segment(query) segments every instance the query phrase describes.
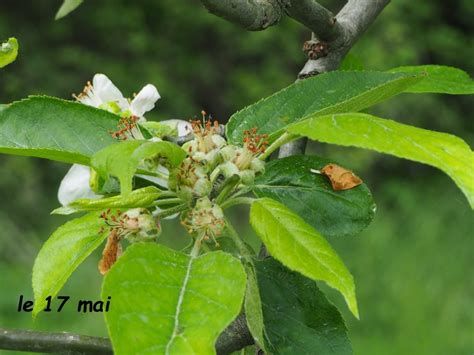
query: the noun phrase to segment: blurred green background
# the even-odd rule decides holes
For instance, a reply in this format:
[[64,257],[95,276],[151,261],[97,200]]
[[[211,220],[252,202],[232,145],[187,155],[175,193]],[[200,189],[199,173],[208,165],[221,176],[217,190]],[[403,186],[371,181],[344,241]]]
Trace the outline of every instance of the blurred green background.
[[[18,60],[0,72],[0,103],[7,103],[32,94],[45,94],[68,98],[97,72],[106,73],[124,93],[130,95],[149,82],[157,85],[162,97],[149,119],[190,118],[205,109],[224,122],[233,112],[291,83],[305,60],[300,46],[311,34],[289,18],[263,32],[246,32],[208,13],[197,0],[180,1],[166,0],[117,0],[87,1],[74,13],[59,22],[52,19],[61,1],[1,0],[0,5],[0,39],[16,36],[22,45]],[[331,157],[356,171],[373,191],[378,207],[376,218],[371,226],[354,238],[331,240],[355,276],[361,311],[361,321],[354,320],[346,310],[339,296],[329,291],[331,297],[343,310],[356,354],[472,354],[474,350],[474,270],[473,217],[466,200],[448,177],[433,168],[360,150],[312,144],[307,151]],[[56,189],[69,166],[43,160],[0,155],[0,327],[6,327],[78,332],[93,335],[107,335],[101,314],[77,314],[71,304],[79,299],[98,299],[101,280],[96,268],[100,254],[99,250],[75,273],[61,293],[73,297],[62,313],[41,314],[35,322],[29,314],[16,312],[19,294],[31,297],[31,268],[41,244],[66,219],[48,214],[57,204]],[[397,66],[434,63],[456,66],[474,74],[473,0],[415,2],[408,0],[398,0],[391,3],[352,51],[363,63],[366,69],[382,70]],[[433,95],[403,95],[372,109],[378,115],[427,128],[456,134],[473,146],[474,131],[471,118],[473,101],[469,97]],[[168,238],[183,238],[181,228],[167,221],[164,227]],[[343,1],[320,1],[336,13]],[[245,221],[247,210],[234,211],[234,219]]]

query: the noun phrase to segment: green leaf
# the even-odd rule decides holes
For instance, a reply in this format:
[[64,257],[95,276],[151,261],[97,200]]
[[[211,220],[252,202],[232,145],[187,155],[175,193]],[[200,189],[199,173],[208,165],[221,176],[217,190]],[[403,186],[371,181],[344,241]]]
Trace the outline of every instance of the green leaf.
[[318,288],[315,282],[299,274],[289,270],[272,258],[267,259],[256,263],[258,280],[263,306],[264,319],[267,341],[267,347],[272,354],[285,355],[301,354],[336,355],[352,354],[351,345],[343,319],[335,306],[330,303]]
[[114,306],[105,315],[115,354],[142,354],[146,353],[161,354],[215,354],[214,344],[218,336],[240,312],[245,290],[246,279],[244,270],[239,260],[223,252],[211,252],[198,257],[185,255],[160,245],[147,243],[138,243],[129,247],[107,274],[104,281],[102,293],[103,300],[110,296]]
[[433,93],[456,94],[474,94],[474,82],[471,78],[468,73],[460,69],[447,66],[435,65],[423,65],[421,66],[405,66],[392,69],[388,72],[397,73],[401,73],[424,74],[425,76],[423,80],[407,88],[404,92],[415,93]]
[[327,164],[336,162],[315,156],[292,156],[286,158],[274,160],[267,163],[265,167],[265,173],[255,179],[254,192],[258,197],[269,197],[282,203],[301,216],[307,223],[311,225],[323,235],[329,237],[354,235],[369,225],[374,216],[375,204],[371,194],[365,183],[351,189],[340,191],[334,191],[327,177],[323,175],[312,173],[311,169],[319,170]]
[[50,237],[42,247],[35,261],[33,268],[32,282],[35,299],[33,313],[33,317],[45,308],[46,304],[45,298],[49,296],[54,297],[59,291],[73,272],[103,241],[107,237],[107,233],[99,234],[100,227],[105,226],[104,221],[99,218],[99,213],[91,213],[68,222],[56,230]]
[[300,217],[294,213],[281,203],[268,198],[261,198],[252,204],[250,212],[250,223],[267,248],[270,254],[289,268],[296,271],[314,280],[321,280],[342,293],[350,310],[358,318],[358,312],[353,277],[339,257],[326,240]]
[[76,212],[101,210],[109,208],[128,209],[139,207],[148,207],[152,206],[153,202],[160,197],[163,191],[153,186],[149,186],[132,191],[128,196],[124,197],[120,195],[98,199],[79,199],[74,201],[67,206],[61,207],[52,211],[52,214],[57,214],[68,215]]
[[132,191],[132,179],[140,164],[145,159],[154,158],[165,159],[171,168],[176,167],[184,158],[186,154],[180,147],[172,143],[163,141],[159,142],[153,142],[137,140],[129,140],[105,148],[94,155],[91,160],[91,165],[104,179],[108,179],[111,174],[120,180],[122,194],[126,196]]
[[55,21],[62,18],[66,16],[73,11],[80,5],[83,3],[83,0],[64,0],[61,6],[57,12],[55,17]]
[[0,68],[2,68],[16,60],[18,54],[19,46],[17,39],[13,37],[12,37],[7,40],[7,41],[2,43],[0,47]]
[[13,103],[4,109],[0,110],[0,153],[37,157],[71,163],[76,163],[88,165],[90,157],[96,152],[109,145],[117,142],[110,136],[109,131],[115,131],[119,117],[108,112],[77,103],[54,98],[33,96],[27,99]]
[[366,114],[356,113],[346,113],[348,114],[329,115],[321,117],[314,117],[289,127],[289,132],[306,136],[314,140],[346,146],[352,146],[369,149],[423,163],[439,168],[451,177],[467,197],[470,204],[474,209],[474,154],[468,145],[461,139],[452,135],[422,129]]
[[364,66],[360,58],[352,53],[348,53],[344,58],[338,70],[343,71],[362,71],[364,70]]
[[247,287],[245,297],[244,307],[246,316],[246,322],[252,336],[261,349],[267,353],[265,342],[265,330],[263,318],[263,309],[259,290],[259,286],[257,282],[254,263],[245,263],[244,265],[247,275]]
[[298,121],[309,115],[320,115],[361,110],[387,99],[402,92],[423,78],[423,77],[405,73],[359,72],[340,71],[325,73],[297,82],[282,90],[232,115],[226,127],[226,133],[230,142],[234,144],[242,143],[243,131],[257,126],[259,133],[276,134],[290,124]]

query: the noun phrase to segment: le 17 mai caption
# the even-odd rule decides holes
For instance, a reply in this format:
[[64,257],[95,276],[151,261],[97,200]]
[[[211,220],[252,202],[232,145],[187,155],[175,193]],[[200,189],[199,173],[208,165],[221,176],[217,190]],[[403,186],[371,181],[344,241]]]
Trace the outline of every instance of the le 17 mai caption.
[[[111,297],[109,295],[106,301],[78,300],[77,303],[69,303],[70,296],[58,296],[54,299],[51,295],[45,298],[46,302],[46,306],[43,311],[46,312],[61,312],[65,307],[69,307],[74,306],[77,312],[89,313],[87,312],[108,312],[110,308]],[[34,302],[30,300],[26,300],[23,295],[20,295],[18,305],[17,312],[32,312],[34,306]]]

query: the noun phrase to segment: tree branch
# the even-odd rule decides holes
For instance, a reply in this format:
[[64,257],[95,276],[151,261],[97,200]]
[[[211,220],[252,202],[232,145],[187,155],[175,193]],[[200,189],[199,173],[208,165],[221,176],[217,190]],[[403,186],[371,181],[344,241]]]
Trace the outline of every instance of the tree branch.
[[[47,353],[66,352],[69,354],[113,354],[112,346],[109,338],[82,335],[64,332],[56,333],[26,330],[17,330],[0,328],[0,349],[7,350],[36,352],[41,353]],[[253,344],[253,339],[247,326],[245,314],[241,313],[229,326],[226,331],[221,334],[216,343],[216,351],[218,355],[228,354]]]
[[56,333],[45,332],[26,330],[8,330],[0,327],[0,349],[22,351],[47,353],[60,352],[67,352],[71,354],[113,354],[112,348],[109,339],[100,337],[96,337],[67,333],[66,332]]
[[210,13],[211,13],[248,30],[255,31],[266,29],[266,28],[279,22],[280,18],[284,14],[280,2],[276,0],[200,0]]
[[[338,25],[339,36],[327,43],[328,49],[328,54],[323,57],[315,59],[309,59],[297,77],[302,78],[337,69],[343,59],[359,38],[376,18],[383,9],[391,0],[349,0],[342,10],[337,14],[336,19]],[[318,34],[315,35],[319,40]]]
[[253,338],[248,328],[245,315],[246,314],[242,313],[228,326],[225,331],[221,334],[216,342],[216,349],[217,355],[223,355],[232,353],[241,349],[254,343]]
[[335,18],[332,12],[327,9],[314,0],[293,0],[286,6],[286,13],[297,21],[304,25],[309,29],[313,31],[319,40],[324,41],[330,41],[335,39],[340,36],[343,30]]

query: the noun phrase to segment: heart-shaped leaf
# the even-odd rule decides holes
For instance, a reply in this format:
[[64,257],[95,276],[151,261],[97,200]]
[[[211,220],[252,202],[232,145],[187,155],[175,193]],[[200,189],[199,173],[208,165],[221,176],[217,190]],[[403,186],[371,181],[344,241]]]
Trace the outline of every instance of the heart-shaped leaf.
[[115,353],[128,355],[149,353],[158,354],[215,354],[214,344],[218,336],[240,312],[245,291],[246,279],[245,272],[239,260],[224,252],[212,252],[200,256],[186,255],[157,244],[139,243],[129,247],[107,274],[103,285],[102,296],[105,301],[110,295],[113,306],[105,316]]

